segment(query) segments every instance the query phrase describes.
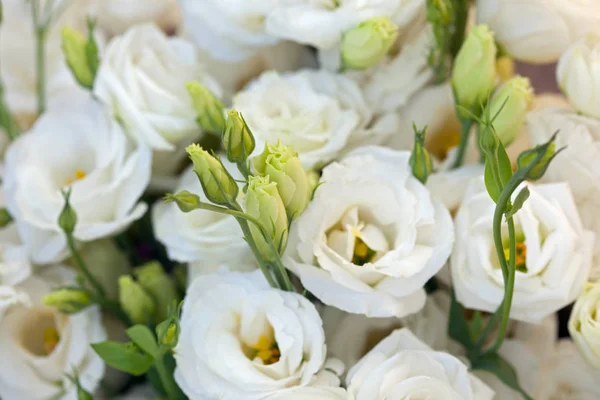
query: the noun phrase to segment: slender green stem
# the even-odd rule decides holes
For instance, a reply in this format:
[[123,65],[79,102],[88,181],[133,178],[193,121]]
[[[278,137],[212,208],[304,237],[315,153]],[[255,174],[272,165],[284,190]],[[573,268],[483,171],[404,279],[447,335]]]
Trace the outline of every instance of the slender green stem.
[[38,113],[41,114],[45,111],[47,102],[46,97],[46,81],[45,58],[45,42],[47,30],[46,27],[38,27],[36,30],[36,71],[37,83],[36,83],[38,103]]
[[175,382],[172,375],[167,369],[164,362],[164,358],[169,349],[167,346],[163,346],[158,352],[156,356],[154,365],[161,381],[163,387],[166,393],[169,400],[177,400],[179,397],[179,388]]
[[260,269],[267,280],[270,286],[274,288],[279,288],[279,285],[275,282],[267,265],[264,261],[254,241],[247,221],[241,217],[236,217],[237,220],[247,241],[247,242],[259,264]]
[[459,167],[463,165],[467,147],[468,146],[469,138],[470,131],[473,124],[473,120],[469,118],[461,119],[461,134],[460,141],[457,152],[455,160],[452,167],[454,169]]
[[251,175],[250,171],[246,162],[242,161],[243,162],[238,162],[237,165],[238,169],[243,176],[246,182],[247,181],[248,181],[249,176]]
[[74,239],[72,233],[66,233],[67,243],[72,257],[81,273],[82,273],[91,285],[99,297],[104,298],[105,296],[105,291],[95,278],[90,272],[75,245]]

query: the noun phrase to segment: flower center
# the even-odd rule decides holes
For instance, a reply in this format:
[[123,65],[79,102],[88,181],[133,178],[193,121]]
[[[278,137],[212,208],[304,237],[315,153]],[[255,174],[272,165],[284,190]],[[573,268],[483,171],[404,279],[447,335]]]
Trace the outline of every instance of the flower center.
[[352,261],[353,264],[360,266],[370,262],[375,258],[376,252],[367,246],[365,242],[358,236],[355,237],[354,251]]
[[435,140],[426,140],[426,147],[429,152],[439,160],[444,160],[447,158],[449,150],[459,145],[460,141],[460,125],[453,118],[449,118],[443,123],[443,127],[431,137]]
[[[525,237],[523,233],[518,233],[516,237],[516,251],[515,260],[516,270],[525,273],[527,272],[526,260],[527,256],[527,246],[525,243]],[[508,241],[505,241],[504,246],[504,251],[507,262],[510,262],[510,247]]]
[[52,327],[44,328],[43,335],[43,347],[46,355],[50,355],[53,352],[60,340],[60,336],[56,328]]
[[280,353],[277,342],[274,340],[270,340],[266,335],[262,335],[254,346],[244,346],[244,352],[250,360],[254,360],[255,358],[259,358],[266,365],[270,365],[275,363],[279,361],[280,357]]
[[80,169],[76,169],[74,175],[71,177],[67,178],[65,182],[65,186],[68,186],[72,184],[76,181],[80,180],[86,177],[86,172]]
[[20,328],[19,337],[19,341],[22,347],[33,355],[40,356],[47,356],[53,353],[60,340],[60,334],[57,327],[54,314],[46,310],[38,309],[29,309],[24,319],[23,324]]

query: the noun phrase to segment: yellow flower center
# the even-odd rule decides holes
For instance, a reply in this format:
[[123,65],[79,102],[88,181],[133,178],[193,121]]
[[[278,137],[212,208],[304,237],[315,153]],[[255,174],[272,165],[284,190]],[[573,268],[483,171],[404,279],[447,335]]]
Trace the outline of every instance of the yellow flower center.
[[[527,247],[524,241],[524,235],[517,235],[516,252],[515,260],[516,270],[522,272],[527,272],[526,260],[527,256]],[[505,243],[504,250],[505,256],[508,262],[510,262],[510,250],[509,246]]]
[[444,122],[443,128],[439,131],[435,133],[435,140],[427,140],[427,136],[425,146],[428,151],[439,160],[443,160],[447,158],[449,150],[459,145],[460,141],[460,125],[454,118],[450,118]]
[[254,360],[252,359],[258,358],[262,360],[265,365],[270,365],[275,363],[279,361],[280,357],[280,352],[277,345],[276,341],[269,339],[266,335],[262,335],[254,346],[245,348],[245,353],[249,359]]
[[376,255],[376,251],[369,248],[366,244],[360,237],[356,236],[355,239],[354,253],[353,254],[352,263],[356,265],[361,266],[372,261]]
[[76,181],[80,180],[86,177],[86,172],[80,169],[76,169],[73,177],[68,178],[65,183],[67,186],[72,184]]
[[46,355],[50,355],[53,352],[60,340],[60,336],[56,328],[52,327],[44,328],[43,335],[43,347]]

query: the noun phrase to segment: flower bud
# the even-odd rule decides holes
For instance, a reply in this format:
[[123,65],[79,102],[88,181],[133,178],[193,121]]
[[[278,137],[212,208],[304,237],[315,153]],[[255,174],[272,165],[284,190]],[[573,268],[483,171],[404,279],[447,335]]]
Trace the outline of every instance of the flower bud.
[[600,326],[598,323],[598,318],[597,311],[600,304],[600,283],[591,284],[589,282],[586,288],[577,300],[572,311],[568,324],[569,333],[577,346],[581,354],[588,364],[596,369],[600,369]]
[[14,220],[6,208],[0,208],[0,228],[4,228]]
[[87,42],[85,37],[78,31],[66,26],[61,30],[62,40],[62,49],[69,67],[77,81],[81,85],[86,88],[91,89],[93,86],[95,74],[90,67],[86,51]]
[[134,269],[133,273],[139,283],[146,292],[152,296],[157,307],[156,313],[156,317],[160,322],[167,317],[169,304],[172,304],[173,300],[179,300],[174,282],[164,271],[159,262],[153,261]]
[[185,86],[192,99],[193,105],[197,113],[197,124],[204,130],[213,134],[220,135],[224,131],[225,125],[224,108],[223,104],[211,91],[201,84],[197,82],[190,82]]
[[433,169],[433,163],[431,157],[424,145],[426,128],[420,131],[417,130],[416,126],[413,126],[415,133],[414,147],[409,161],[413,174],[421,183],[425,184],[429,175]]
[[236,201],[239,190],[237,183],[225,168],[219,159],[211,155],[195,143],[185,148],[194,166],[194,170],[200,181],[207,199],[215,204],[224,205],[232,204]]
[[180,331],[180,326],[179,319],[180,317],[181,303],[178,307],[177,302],[172,302],[168,309],[168,317],[163,321],[157,325],[156,329],[155,329],[159,344],[165,345],[173,349],[177,345]]
[[304,210],[309,203],[312,191],[308,179],[306,172],[303,168],[297,153],[291,148],[284,145],[280,141],[275,145],[266,144],[263,153],[259,156],[253,159],[253,165],[256,172],[261,175],[268,175],[271,181],[276,182],[277,188],[289,217],[293,219],[298,217]]
[[342,60],[344,68],[361,70],[366,69],[378,63],[389,51],[392,46],[395,42],[398,35],[398,27],[391,21],[389,17],[376,17],[361,23],[356,27],[345,33],[342,40],[341,49]]
[[533,100],[533,91],[529,79],[520,76],[516,76],[505,83],[493,97],[490,104],[490,115],[494,118],[493,125],[496,133],[504,146],[507,146],[515,140],[524,124],[527,111]]
[[487,25],[477,25],[472,28],[461,48],[456,58],[452,76],[452,82],[455,92],[458,105],[473,110],[481,104],[485,102],[494,88],[496,75],[495,65],[496,61],[496,47],[493,34],[489,29]]
[[67,191],[63,191],[63,196],[65,200],[65,204],[60,214],[58,219],[58,223],[61,229],[68,235],[73,233],[75,229],[77,222],[77,215],[75,211],[70,204],[70,199],[71,191],[70,189]]
[[175,202],[181,211],[186,213],[198,209],[201,202],[199,196],[186,190],[184,190],[175,194],[167,193],[164,198],[165,202]]
[[534,181],[540,179],[544,174],[553,158],[565,148],[556,151],[556,145],[555,140],[558,133],[557,131],[549,141],[530,150],[524,151],[518,156],[517,163],[518,168],[517,172],[524,174],[524,179],[532,180]]
[[227,159],[232,162],[237,163],[245,162],[249,155],[254,151],[255,145],[255,140],[241,113],[235,110],[231,110],[228,114],[225,130],[223,136],[223,144],[227,155]]
[[[288,230],[288,220],[283,202],[277,190],[277,183],[271,182],[269,176],[266,176],[250,176],[248,183],[249,185],[245,203],[247,213],[260,221],[267,234],[272,240],[277,251],[281,252],[284,248],[287,240]],[[250,223],[251,233],[258,249],[265,260],[269,261],[274,259],[275,257],[270,248],[262,233],[254,224]]]
[[156,305],[153,300],[140,284],[134,281],[130,276],[126,275],[119,278],[119,301],[123,310],[129,317],[133,323],[145,324],[152,320],[156,309]]
[[92,302],[90,294],[86,290],[68,287],[66,288],[57,289],[44,296],[43,301],[44,305],[56,308],[63,313],[70,314],[76,313],[88,307]]

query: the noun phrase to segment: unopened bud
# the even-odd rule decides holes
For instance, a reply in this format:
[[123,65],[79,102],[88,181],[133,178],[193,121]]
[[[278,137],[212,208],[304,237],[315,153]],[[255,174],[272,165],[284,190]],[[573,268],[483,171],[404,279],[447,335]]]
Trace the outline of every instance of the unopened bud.
[[133,323],[145,324],[153,320],[156,309],[156,305],[151,297],[138,282],[135,282],[130,276],[126,275],[119,278],[119,301],[122,308],[129,317]]
[[133,273],[139,283],[147,293],[151,295],[155,301],[157,308],[156,313],[156,317],[160,322],[167,317],[168,307],[174,300],[178,300],[177,292],[174,282],[165,272],[159,262],[153,261],[134,269]]
[[226,127],[223,136],[223,144],[227,155],[227,159],[232,162],[237,163],[245,162],[250,154],[254,151],[255,145],[255,141],[253,136],[242,115],[237,110],[233,110],[228,113],[228,117],[226,123]]
[[61,229],[67,234],[71,234],[74,232],[77,221],[77,215],[75,211],[71,206],[70,201],[71,190],[66,191],[63,191],[63,196],[65,200],[65,204],[60,214],[58,219],[58,223]]
[[344,68],[361,70],[366,69],[378,63],[389,51],[395,42],[398,35],[398,27],[391,21],[389,17],[376,17],[361,23],[356,27],[345,33],[343,37],[341,47],[342,60]]
[[533,99],[533,91],[528,78],[524,78],[520,76],[516,76],[505,83],[494,96],[489,106],[491,116],[494,117],[493,123],[496,133],[504,146],[507,146],[515,140],[519,133],[524,123],[527,111]]
[[415,134],[414,147],[409,161],[413,174],[421,183],[425,184],[429,175],[430,175],[433,169],[433,163],[431,157],[424,145],[426,128],[420,131],[414,125],[413,127]]
[[90,294],[85,290],[77,288],[62,288],[53,291],[43,297],[43,301],[44,305],[55,308],[64,313],[69,314],[76,313],[88,307],[92,302]]
[[539,179],[544,175],[552,160],[561,150],[557,151],[555,142],[558,132],[556,132],[549,141],[530,150],[525,151],[520,154],[517,160],[518,172],[524,174],[524,179],[526,179],[534,181]]
[[176,203],[180,210],[186,213],[194,210],[198,209],[201,202],[199,196],[186,190],[184,190],[175,194],[167,193],[164,198],[166,202],[172,202]]
[[208,88],[197,82],[190,82],[185,86],[192,99],[193,105],[197,114],[197,123],[202,129],[212,134],[221,135],[225,128],[224,105]]
[[195,143],[185,148],[194,166],[194,170],[198,177],[208,200],[216,204],[223,205],[230,205],[236,201],[239,190],[238,185],[219,159],[211,155]]
[[66,26],[61,30],[62,40],[62,49],[69,67],[77,81],[79,83],[86,88],[91,89],[93,86],[95,75],[88,63],[88,60],[86,52],[87,40],[79,31]]

